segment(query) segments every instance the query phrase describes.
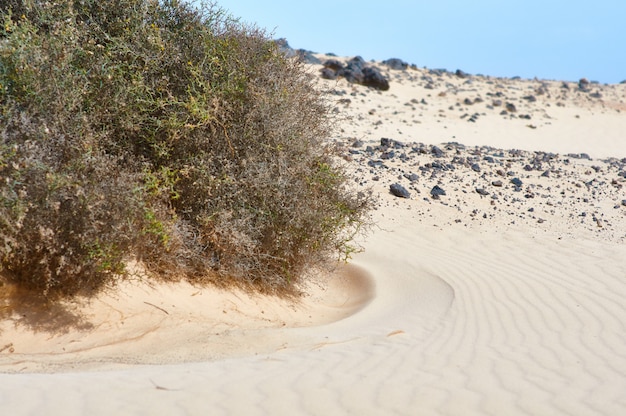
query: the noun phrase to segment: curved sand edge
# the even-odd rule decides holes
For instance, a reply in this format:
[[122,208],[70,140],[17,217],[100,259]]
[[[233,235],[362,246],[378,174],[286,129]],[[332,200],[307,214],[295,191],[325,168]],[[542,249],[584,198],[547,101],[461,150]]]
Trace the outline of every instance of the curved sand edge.
[[12,319],[0,322],[1,341],[0,372],[58,372],[117,368],[139,364],[162,364],[220,359],[274,351],[283,347],[281,332],[293,328],[322,325],[343,319],[364,307],[374,297],[374,286],[371,278],[365,270],[353,265],[340,265],[329,275],[318,274],[307,287],[305,295],[297,299],[286,299],[273,296],[248,293],[240,290],[221,290],[214,287],[197,287],[184,282],[172,283],[158,283],[142,281],[127,281],[89,301],[69,302],[62,308],[39,310],[27,307],[16,310]]

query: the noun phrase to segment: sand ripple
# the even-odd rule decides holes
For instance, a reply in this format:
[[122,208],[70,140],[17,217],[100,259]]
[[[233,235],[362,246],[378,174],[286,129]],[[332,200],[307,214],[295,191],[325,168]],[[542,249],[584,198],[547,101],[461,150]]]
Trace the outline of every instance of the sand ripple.
[[[626,247],[592,242],[535,239],[520,235],[465,234],[401,229],[381,232],[374,245],[354,262],[372,273],[376,282],[376,297],[361,311],[345,319],[318,327],[283,330],[284,347],[275,352],[203,363],[137,367],[124,371],[47,375],[0,375],[0,385],[11,386],[10,393],[0,396],[2,406],[23,410],[26,415],[63,409],[63,414],[109,414],[113,413],[168,414],[212,409],[212,414],[345,414],[556,415],[621,415],[626,409],[626,329],[623,319],[626,315]],[[51,383],[64,393],[63,398],[49,395]],[[108,392],[104,401],[99,391]]]

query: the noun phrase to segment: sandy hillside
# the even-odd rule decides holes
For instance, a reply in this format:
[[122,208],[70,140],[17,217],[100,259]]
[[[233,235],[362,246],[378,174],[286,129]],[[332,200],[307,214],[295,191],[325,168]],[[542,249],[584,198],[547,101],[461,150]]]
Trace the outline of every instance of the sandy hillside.
[[[3,414],[152,414],[571,415],[621,415],[626,413],[626,164],[626,85],[501,79],[422,69],[392,70],[376,64],[390,80],[390,90],[382,92],[341,80],[319,80],[341,123],[334,139],[343,154],[342,162],[355,174],[355,188],[372,191],[377,198],[376,226],[362,242],[365,251],[330,276],[318,276],[300,300],[284,300],[205,288],[150,286],[138,279],[89,303],[42,311],[28,307],[28,299],[0,325],[0,409]],[[322,65],[311,65],[315,77]]]

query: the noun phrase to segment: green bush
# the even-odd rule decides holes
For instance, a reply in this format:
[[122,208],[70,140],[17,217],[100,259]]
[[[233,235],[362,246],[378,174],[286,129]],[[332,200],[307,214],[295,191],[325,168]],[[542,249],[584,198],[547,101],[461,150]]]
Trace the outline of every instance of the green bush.
[[325,261],[329,255],[348,256],[353,249],[350,241],[366,222],[370,196],[355,193],[327,140],[331,132],[328,109],[302,63],[284,56],[262,30],[240,24],[213,3],[196,7],[179,0],[10,0],[0,5],[0,261],[7,279],[47,295],[68,295],[96,290],[127,275],[127,262],[138,259],[154,277],[230,284],[239,282],[272,292],[288,291],[307,269]]

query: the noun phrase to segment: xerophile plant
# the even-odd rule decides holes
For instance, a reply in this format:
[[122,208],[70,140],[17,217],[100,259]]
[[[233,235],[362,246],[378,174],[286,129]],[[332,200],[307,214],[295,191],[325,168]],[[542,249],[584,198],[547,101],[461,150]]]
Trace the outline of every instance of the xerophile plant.
[[176,0],[77,0],[45,1],[11,0],[0,5],[0,261],[6,277],[23,286],[53,296],[96,290],[125,275],[127,261],[138,258],[154,276],[212,281],[224,284],[236,282],[250,283],[265,291],[288,291],[306,269],[325,260],[329,254],[350,255],[352,238],[366,221],[369,197],[349,190],[347,173],[335,162],[333,150],[325,141],[330,134],[328,110],[301,62],[284,57],[263,31],[239,24],[213,3],[196,8]]

